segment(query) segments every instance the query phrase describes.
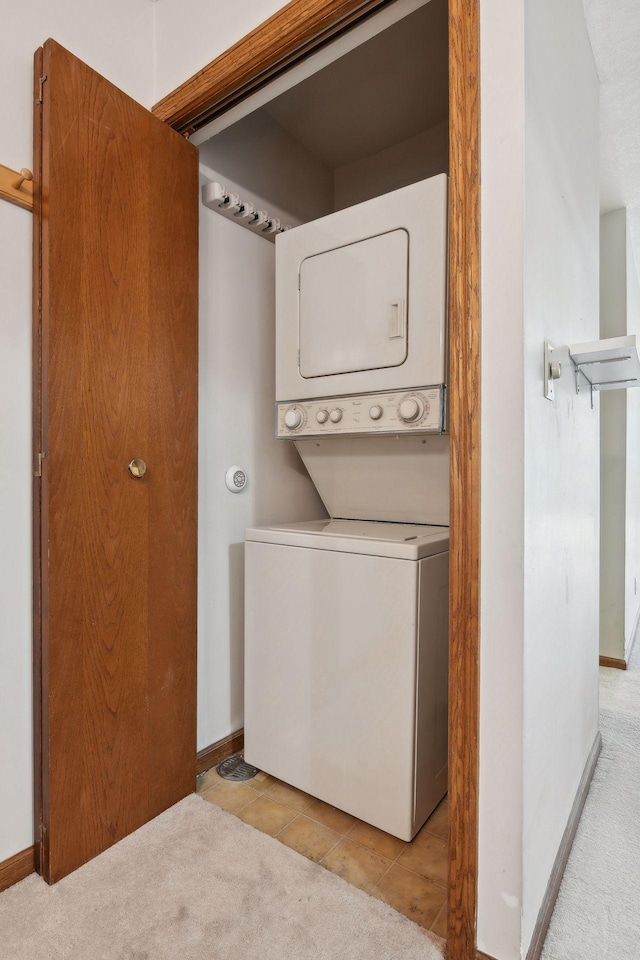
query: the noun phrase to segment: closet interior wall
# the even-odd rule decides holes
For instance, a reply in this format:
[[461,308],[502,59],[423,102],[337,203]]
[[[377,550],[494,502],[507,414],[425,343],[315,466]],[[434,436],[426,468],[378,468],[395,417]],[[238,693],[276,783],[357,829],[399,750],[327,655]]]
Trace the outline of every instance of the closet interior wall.
[[[326,517],[326,512],[292,444],[274,439],[275,245],[270,241],[200,205],[201,344],[200,387],[199,699],[198,750],[202,749],[243,727],[243,534],[246,527]],[[199,144],[201,183],[218,180],[230,191],[293,227],[448,170],[448,55],[446,0],[431,0],[377,35]],[[224,487],[225,470],[234,463],[244,467],[250,479],[246,490],[234,496]]]

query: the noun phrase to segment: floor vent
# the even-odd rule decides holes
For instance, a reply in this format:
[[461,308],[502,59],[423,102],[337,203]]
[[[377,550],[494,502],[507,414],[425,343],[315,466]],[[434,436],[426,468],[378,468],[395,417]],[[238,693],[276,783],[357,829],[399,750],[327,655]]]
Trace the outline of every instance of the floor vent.
[[220,777],[232,781],[247,781],[253,779],[259,771],[259,769],[245,762],[243,754],[239,753],[231,756],[222,761],[217,767],[217,771]]

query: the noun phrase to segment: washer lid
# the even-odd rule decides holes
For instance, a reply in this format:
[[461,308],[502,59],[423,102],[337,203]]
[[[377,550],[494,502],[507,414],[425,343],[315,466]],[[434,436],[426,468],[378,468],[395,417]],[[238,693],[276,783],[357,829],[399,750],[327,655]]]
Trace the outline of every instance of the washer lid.
[[449,528],[430,525],[336,519],[318,520],[248,529],[245,533],[245,540],[349,553],[380,556],[401,559],[416,560],[447,551],[449,547]]

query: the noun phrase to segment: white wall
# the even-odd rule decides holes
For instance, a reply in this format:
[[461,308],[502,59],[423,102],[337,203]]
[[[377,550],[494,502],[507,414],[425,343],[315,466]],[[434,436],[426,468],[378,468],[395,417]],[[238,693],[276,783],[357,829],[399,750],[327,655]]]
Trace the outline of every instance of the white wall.
[[333,211],[334,195],[334,173],[308,150],[265,111],[256,111],[224,130],[199,147],[200,162],[210,168],[229,190],[237,192],[242,200],[247,200],[290,225],[296,225],[320,217]]
[[[601,396],[601,553],[600,614],[600,654],[618,659],[628,659],[640,611],[640,499],[637,494],[640,481],[640,394],[637,389],[606,391]],[[602,338],[633,334],[640,335],[640,289],[632,248],[626,209],[618,209],[601,216],[600,290],[600,331]]]
[[291,225],[303,223],[448,170],[448,121],[444,122],[362,159],[337,167],[326,165],[263,109],[255,111],[200,145],[200,159],[228,188]]
[[626,476],[627,402],[626,391],[603,391],[600,398],[601,426],[600,450],[601,506],[601,528],[599,650],[601,655],[617,659],[625,659],[625,563],[626,541],[625,533],[626,513]]
[[[327,515],[292,442],[275,439],[275,244],[201,206],[200,214],[199,544],[198,679],[198,750],[208,746],[243,726],[244,529],[252,525],[319,518]],[[228,466],[241,465],[250,477],[246,490],[238,494],[229,493],[223,480]]]
[[599,339],[598,253],[599,247],[599,84],[580,0],[527,0],[525,7],[525,563],[523,900],[523,949],[528,946],[566,824],[598,727],[599,437],[598,398],[592,411],[588,391],[577,396],[568,362],[552,403],[544,398],[542,384],[542,345],[546,338],[560,345]]
[[155,33],[156,52],[155,101],[169,93],[286,4],[280,0],[244,0],[237,2],[230,0],[190,0],[186,3],[179,0],[158,0]]
[[[604,391],[600,397],[601,415],[601,568],[600,591],[600,654],[617,659],[624,659],[625,614],[626,491],[627,391]],[[622,209],[603,214],[600,223],[600,336],[604,338],[625,336],[627,326],[627,288],[626,211]]]
[[481,7],[482,80],[481,103],[482,236],[482,475],[479,949],[502,960],[515,960],[526,954],[550,873],[597,727],[598,538],[599,484],[598,410],[591,411],[588,393],[576,397],[567,361],[552,404],[544,398],[542,379],[543,340],[549,339],[558,345],[598,338],[598,206],[597,81],[579,0],[557,4],[551,0],[483,0]]
[[515,960],[520,957],[522,894],[522,772],[524,583],[524,405],[523,374],[524,338],[523,307],[524,209],[524,1],[484,0],[480,3],[481,71],[481,309],[482,313],[481,482],[481,582],[479,860],[478,891],[478,948],[499,960]]
[[440,173],[448,173],[448,120],[381,151],[335,169],[335,210],[341,209]]
[[[200,212],[199,601],[198,632],[198,750],[208,746],[243,726],[244,578],[244,529],[250,526],[326,517],[326,512],[292,443],[275,439],[275,244],[201,205]],[[266,113],[252,114],[200,146],[201,181],[219,180],[273,215],[293,224],[331,212],[333,204],[333,174]],[[250,483],[241,494],[231,494],[224,485],[225,471],[234,463],[247,469]]]
[[[625,390],[627,431],[626,456],[626,496],[625,503],[626,513],[625,536],[625,641],[624,658],[628,660],[635,637],[640,611],[640,389]],[[640,342],[640,284],[631,240],[629,220],[626,226],[626,278],[627,300],[627,333],[636,335]]]
[[[31,215],[23,209],[1,201],[0,210],[0,400],[0,607],[2,611],[0,631],[0,861],[32,844],[31,554],[30,480],[31,474]],[[3,5],[0,39],[0,162],[15,169],[32,166],[33,53],[50,35],[146,106],[152,103],[152,4],[145,0],[111,0],[109,4],[68,0],[64,4],[35,0]]]

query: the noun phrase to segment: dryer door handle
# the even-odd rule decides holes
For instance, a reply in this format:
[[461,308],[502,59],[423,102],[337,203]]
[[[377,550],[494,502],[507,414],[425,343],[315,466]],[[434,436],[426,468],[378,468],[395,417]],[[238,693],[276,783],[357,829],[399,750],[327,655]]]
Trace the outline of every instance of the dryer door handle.
[[400,299],[391,303],[391,313],[389,321],[389,339],[401,339],[404,337],[405,323],[405,299]]

